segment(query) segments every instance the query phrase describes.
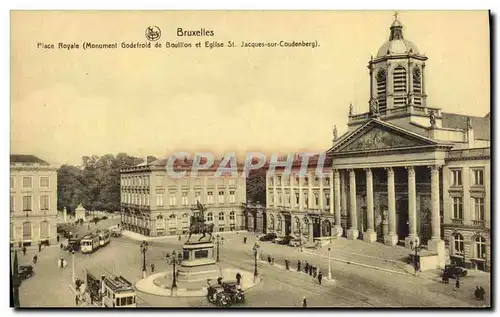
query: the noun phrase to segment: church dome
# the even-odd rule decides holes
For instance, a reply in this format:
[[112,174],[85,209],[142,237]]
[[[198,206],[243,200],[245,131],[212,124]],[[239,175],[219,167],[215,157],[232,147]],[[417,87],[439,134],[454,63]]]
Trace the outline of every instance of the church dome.
[[390,26],[390,35],[389,40],[381,46],[377,53],[377,57],[396,54],[409,54],[407,53],[418,54],[419,51],[415,44],[410,41],[404,39],[403,34],[403,26],[401,22],[396,18]]
[[399,54],[406,54],[410,53],[417,54],[419,53],[418,49],[414,43],[410,41],[402,39],[404,40],[396,40],[388,41],[381,46],[377,53],[377,57],[380,57],[388,55]]

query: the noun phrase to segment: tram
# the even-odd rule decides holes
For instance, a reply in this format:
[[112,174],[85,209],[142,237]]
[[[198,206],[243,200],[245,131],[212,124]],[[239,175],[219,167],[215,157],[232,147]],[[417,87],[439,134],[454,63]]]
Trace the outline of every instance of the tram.
[[100,246],[99,236],[95,234],[90,233],[81,238],[80,245],[81,252],[85,254],[92,253],[96,251]]
[[101,267],[94,267],[86,270],[87,289],[92,297],[97,302],[101,302],[102,307],[122,308],[120,307],[127,308],[136,307],[136,294],[132,283],[122,276],[116,276],[112,275]]
[[97,233],[99,237],[99,246],[102,247],[103,247],[109,244],[111,239],[111,237],[110,239],[111,233],[109,229],[105,229],[105,230],[100,231]]

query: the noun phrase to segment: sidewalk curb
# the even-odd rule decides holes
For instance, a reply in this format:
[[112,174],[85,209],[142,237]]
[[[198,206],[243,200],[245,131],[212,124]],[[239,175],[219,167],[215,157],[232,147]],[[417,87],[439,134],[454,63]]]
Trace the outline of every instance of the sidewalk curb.
[[[411,275],[410,273],[397,271],[383,268],[369,265],[351,261],[336,258],[330,257],[330,259],[336,261],[348,264],[351,264],[359,266],[387,272],[392,273],[403,275],[408,276],[406,275]],[[328,256],[326,256],[318,254],[305,251],[303,253],[309,254],[328,259]]]

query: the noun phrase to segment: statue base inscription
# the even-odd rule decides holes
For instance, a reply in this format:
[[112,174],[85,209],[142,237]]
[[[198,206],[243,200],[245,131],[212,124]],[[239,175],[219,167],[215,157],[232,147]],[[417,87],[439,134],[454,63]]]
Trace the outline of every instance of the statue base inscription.
[[179,268],[178,269],[178,274],[177,278],[179,282],[188,282],[205,281],[208,279],[216,280],[221,274],[220,268],[216,265],[214,244],[210,242],[190,242],[183,245],[183,259]]

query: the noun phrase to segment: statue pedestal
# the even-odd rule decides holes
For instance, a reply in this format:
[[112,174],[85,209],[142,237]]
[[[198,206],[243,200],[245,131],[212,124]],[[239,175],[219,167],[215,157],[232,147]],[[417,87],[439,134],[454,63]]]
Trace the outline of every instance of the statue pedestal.
[[205,281],[209,279],[215,280],[222,275],[220,269],[216,264],[214,256],[214,244],[210,242],[189,242],[182,247],[183,251],[183,259],[180,266],[177,270],[178,274],[177,278],[179,282],[188,282]]

